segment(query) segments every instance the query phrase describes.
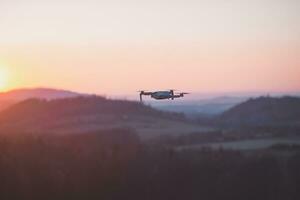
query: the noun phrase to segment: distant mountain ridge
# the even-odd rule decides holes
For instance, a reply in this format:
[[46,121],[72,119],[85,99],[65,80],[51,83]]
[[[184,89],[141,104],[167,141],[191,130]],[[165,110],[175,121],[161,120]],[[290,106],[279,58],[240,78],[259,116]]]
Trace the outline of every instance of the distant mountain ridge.
[[178,103],[174,102],[157,102],[151,103],[152,106],[162,110],[170,111],[175,112],[184,113],[189,117],[196,118],[200,116],[215,116],[220,114],[228,110],[238,104],[247,100],[250,97],[228,96],[221,96],[219,97],[212,98],[206,99],[202,99],[189,101],[179,102]]
[[262,97],[251,99],[232,108],[222,114],[218,118],[218,123],[222,125],[229,126],[283,126],[296,126],[300,125],[300,98],[298,97],[285,96],[285,97],[276,98],[272,97]]
[[0,93],[0,100],[19,100],[17,101],[24,100],[29,98],[33,98],[50,99],[48,100],[52,99],[65,98],[78,96],[87,95],[85,94],[81,94],[79,93],[66,90],[53,89],[49,88],[25,88],[23,89],[17,89],[6,92],[4,92]]
[[47,88],[23,88],[21,89],[17,89],[6,92],[1,92],[0,95],[0,111],[5,109],[14,104],[27,99],[34,98],[51,100],[54,99],[68,98],[87,95],[88,94],[83,94],[66,90],[62,90]]

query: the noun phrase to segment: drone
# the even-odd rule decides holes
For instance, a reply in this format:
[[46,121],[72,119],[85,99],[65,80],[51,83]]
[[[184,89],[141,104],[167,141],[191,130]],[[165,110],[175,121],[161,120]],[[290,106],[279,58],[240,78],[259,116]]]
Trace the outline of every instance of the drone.
[[160,91],[151,92],[143,91],[137,91],[140,92],[140,102],[143,102],[143,98],[142,97],[143,95],[148,96],[156,100],[164,100],[169,99],[174,100],[176,98],[180,98],[185,97],[183,96],[190,93],[183,92],[175,94],[174,91],[176,90],[174,90],[170,89],[172,90]]

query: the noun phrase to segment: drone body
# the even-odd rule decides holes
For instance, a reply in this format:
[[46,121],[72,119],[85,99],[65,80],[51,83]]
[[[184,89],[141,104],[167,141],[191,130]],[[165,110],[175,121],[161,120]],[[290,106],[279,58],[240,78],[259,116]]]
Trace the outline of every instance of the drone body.
[[176,94],[175,95],[174,90],[168,90],[166,91],[159,91],[151,92],[139,91],[140,93],[140,99],[141,103],[143,101],[142,97],[143,95],[148,96],[149,96],[154,99],[159,100],[163,100],[170,99],[174,100],[175,98],[179,98],[184,97],[185,94],[189,94],[184,92]]

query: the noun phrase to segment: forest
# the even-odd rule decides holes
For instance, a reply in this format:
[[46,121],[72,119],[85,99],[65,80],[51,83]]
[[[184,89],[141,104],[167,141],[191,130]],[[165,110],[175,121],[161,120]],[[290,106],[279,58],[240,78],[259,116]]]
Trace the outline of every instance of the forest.
[[189,199],[200,199],[213,200],[217,199],[230,200],[246,199],[267,200],[293,200],[300,199],[300,155],[299,148],[286,148],[280,147],[248,152],[219,149],[215,150],[205,148],[194,150],[179,150],[170,146],[168,142],[160,143],[141,141],[135,132],[130,129],[115,129],[90,132],[83,134],[70,134],[66,135],[54,134],[22,133],[8,133],[0,135],[0,199],[6,200],[19,199],[43,199],[47,200],[58,199],[72,200],[81,199],[148,199],[159,200],[172,199],[176,200]]

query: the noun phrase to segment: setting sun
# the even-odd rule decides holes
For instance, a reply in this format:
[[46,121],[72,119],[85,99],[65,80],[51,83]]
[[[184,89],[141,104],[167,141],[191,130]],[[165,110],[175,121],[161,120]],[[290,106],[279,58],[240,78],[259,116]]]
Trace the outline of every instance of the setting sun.
[[6,89],[8,82],[8,70],[7,72],[6,68],[2,67],[0,67],[0,90],[2,90]]

